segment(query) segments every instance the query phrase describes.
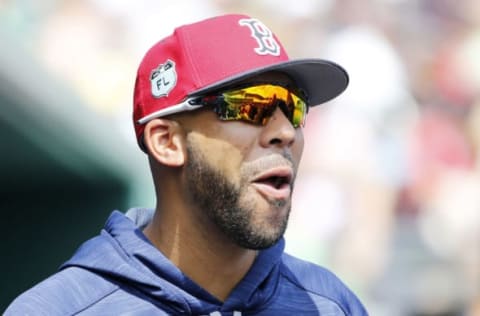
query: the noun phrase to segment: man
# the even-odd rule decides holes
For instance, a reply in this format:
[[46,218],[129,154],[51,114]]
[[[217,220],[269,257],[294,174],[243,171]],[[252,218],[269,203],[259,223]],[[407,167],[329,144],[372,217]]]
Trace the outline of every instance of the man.
[[148,156],[157,196],[156,210],[132,209],[125,215],[114,211],[101,234],[82,245],[75,255],[57,273],[20,296],[6,311],[6,315],[30,314],[39,315],[276,315],[366,315],[366,311],[353,293],[331,273],[322,268],[283,253],[284,243],[283,237],[290,211],[292,191],[303,148],[302,130],[309,107],[320,104],[339,95],[347,87],[348,77],[344,70],[331,62],[313,59],[290,61],[278,40],[261,21],[240,15],[226,15],[177,28],[173,34],[154,45],[147,53],[139,66],[134,95],[134,125],[139,145]]

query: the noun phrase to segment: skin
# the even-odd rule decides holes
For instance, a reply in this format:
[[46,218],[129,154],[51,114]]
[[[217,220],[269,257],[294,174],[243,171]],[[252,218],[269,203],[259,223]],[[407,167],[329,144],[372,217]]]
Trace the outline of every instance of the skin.
[[[148,239],[186,275],[218,299],[224,301],[235,286],[246,274],[254,261],[258,250],[270,246],[284,234],[290,210],[293,178],[288,196],[277,197],[269,195],[256,180],[266,170],[288,170],[295,175],[303,152],[303,133],[301,128],[294,128],[278,107],[266,125],[258,126],[240,121],[221,121],[211,109],[201,109],[152,120],[145,125],[144,137],[157,196],[156,211],[152,222],[143,230]],[[293,83],[286,75],[279,73],[270,73],[255,77],[253,81]],[[238,232],[231,222],[243,224]]]

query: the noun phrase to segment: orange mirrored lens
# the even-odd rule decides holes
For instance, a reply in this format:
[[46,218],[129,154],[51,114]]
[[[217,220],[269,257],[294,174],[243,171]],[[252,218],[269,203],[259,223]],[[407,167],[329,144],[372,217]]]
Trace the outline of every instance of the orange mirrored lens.
[[273,114],[277,107],[280,107],[283,112],[295,128],[304,125],[307,111],[307,103],[295,93],[285,87],[274,85],[260,85],[239,89],[223,92],[219,97],[222,101],[215,109],[221,120],[240,120],[247,121],[252,123],[264,125]]

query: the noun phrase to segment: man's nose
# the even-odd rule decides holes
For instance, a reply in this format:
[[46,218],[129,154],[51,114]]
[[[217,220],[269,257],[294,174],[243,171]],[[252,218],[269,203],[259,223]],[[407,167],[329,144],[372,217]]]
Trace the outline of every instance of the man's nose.
[[288,147],[292,145],[295,141],[296,135],[297,137],[297,132],[290,121],[282,110],[278,106],[272,116],[264,127],[262,141],[265,146],[277,145],[282,147],[286,146]]

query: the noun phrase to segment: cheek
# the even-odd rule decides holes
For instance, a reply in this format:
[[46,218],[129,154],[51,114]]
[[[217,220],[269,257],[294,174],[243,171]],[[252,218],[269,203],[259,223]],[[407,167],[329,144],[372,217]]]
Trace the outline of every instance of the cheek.
[[296,139],[295,142],[292,147],[292,154],[294,159],[298,166],[298,163],[299,165],[303,153],[304,145],[304,140],[303,131],[301,130],[300,129],[297,133]]
[[198,132],[190,132],[187,137],[187,141],[202,154],[204,160],[213,168],[222,172],[227,177],[238,182],[240,179],[240,170],[244,157],[241,149],[224,140],[210,137]]

